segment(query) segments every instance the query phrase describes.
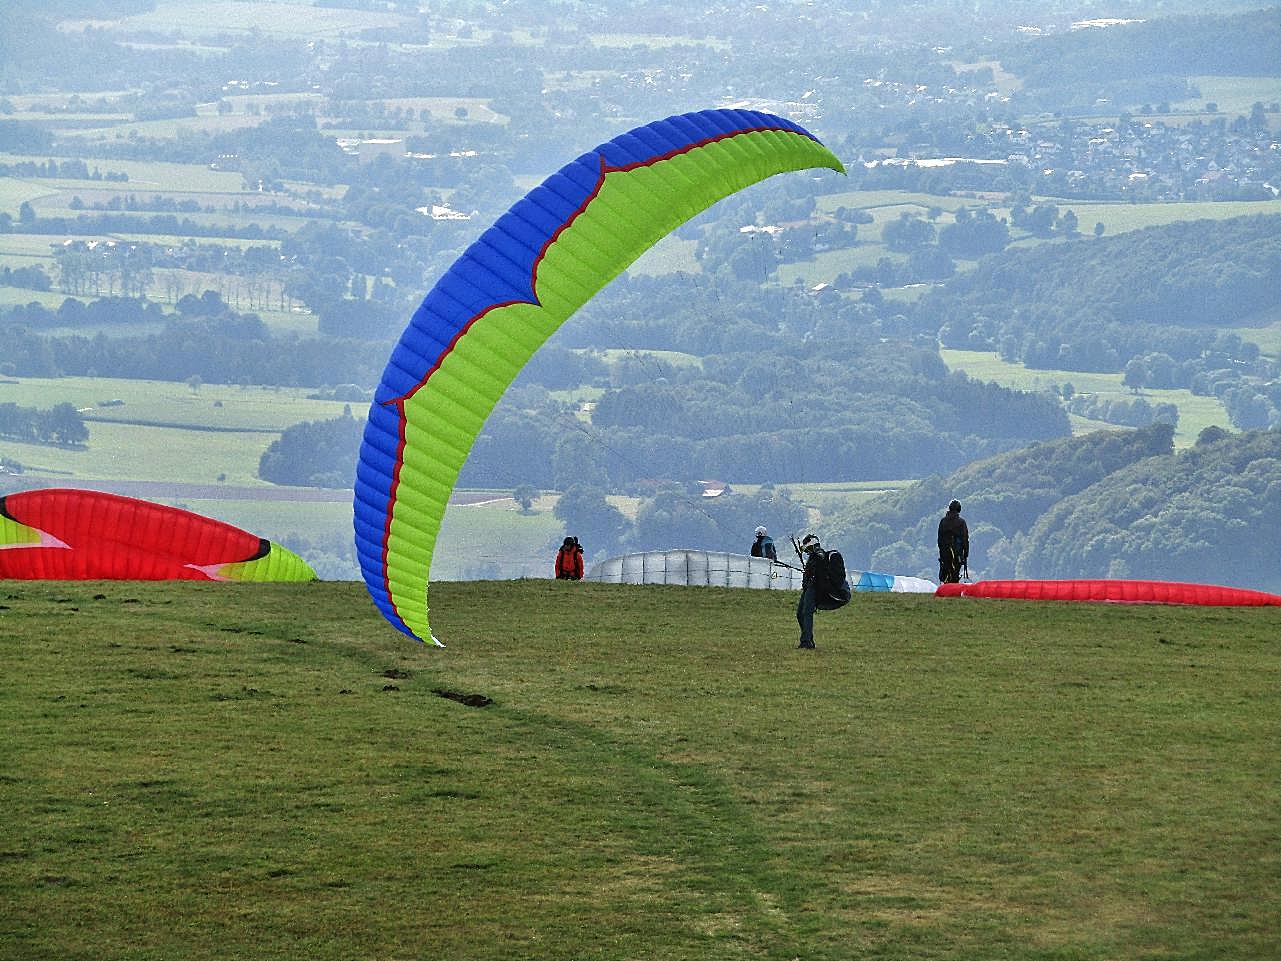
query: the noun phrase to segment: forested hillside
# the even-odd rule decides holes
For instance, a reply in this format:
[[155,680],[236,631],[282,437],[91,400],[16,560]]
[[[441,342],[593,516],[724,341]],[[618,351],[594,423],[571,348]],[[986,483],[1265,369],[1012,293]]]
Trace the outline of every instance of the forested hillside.
[[1050,507],[1069,495],[1083,491],[1115,471],[1143,459],[1172,452],[1171,427],[1161,424],[1135,431],[1103,431],[1036,444],[1009,453],[977,461],[947,475],[936,474],[901,491],[886,494],[834,518],[829,538],[842,546],[854,564],[892,572],[937,575],[936,526],[949,500],[961,499],[971,530],[971,568],[986,573],[1005,565],[1010,541],[1031,528]]
[[[973,272],[958,276],[922,300],[921,311],[938,315],[945,346],[1000,350],[1004,357],[1035,367],[1116,372],[1135,357],[1161,349],[1182,363],[1209,348],[1227,353],[1230,361],[1253,360],[1258,352],[1233,342],[1216,340],[1217,328],[1243,325],[1273,304],[1281,281],[1281,216],[1259,216],[1220,221],[1198,220],[1150,228],[1119,237],[1083,240],[1008,252],[1004,257],[983,259]],[[1185,385],[1192,373],[1180,372]]]
[[1111,29],[1083,29],[1050,36],[1035,36],[1001,49],[1002,66],[1022,76],[1026,88],[1043,91],[1047,88],[1072,90],[1075,85],[1104,83],[1158,76],[1167,77],[1224,73],[1247,75],[1276,75],[1281,72],[1281,8],[1273,7],[1230,16],[1212,15],[1154,18]]
[[1274,385],[1279,373],[1276,361],[1260,357],[1259,348],[1239,333],[1252,323],[1269,322],[1281,287],[1281,216],[1252,216],[1223,221],[1199,220],[1149,228],[1115,238],[1085,239],[1015,251],[981,261],[973,272],[960,275],[922,299],[919,311],[940,321],[940,339],[944,346],[998,351],[1003,359],[1020,362],[1031,368],[1091,372],[1125,372],[1129,387],[1188,388],[1195,394],[1221,396],[1237,427],[1269,427],[1281,402]]
[[1051,506],[1016,547],[1014,574],[1024,577],[1108,576],[1211,581],[1278,591],[1281,587],[1281,431],[1262,431],[1230,436],[1215,432],[1192,449],[1140,461]]
[[1169,426],[1158,424],[1139,431],[1097,433],[1045,443],[971,464],[945,477],[934,476],[902,491],[884,495],[835,518],[827,538],[844,549],[852,565],[904,573],[937,575],[936,527],[951,497],[960,499],[971,531],[970,573],[977,577],[1125,577],[1206,581],[1277,590],[1281,582],[1281,431],[1261,431],[1232,435],[1218,429],[1207,430],[1193,449],[1172,453]]

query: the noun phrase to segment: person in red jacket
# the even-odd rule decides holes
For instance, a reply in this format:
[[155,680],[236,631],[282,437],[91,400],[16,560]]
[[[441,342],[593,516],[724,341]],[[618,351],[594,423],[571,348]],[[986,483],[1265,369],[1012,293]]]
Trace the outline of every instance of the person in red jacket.
[[555,562],[555,579],[581,580],[584,574],[583,552],[576,537],[566,536],[557,554]]

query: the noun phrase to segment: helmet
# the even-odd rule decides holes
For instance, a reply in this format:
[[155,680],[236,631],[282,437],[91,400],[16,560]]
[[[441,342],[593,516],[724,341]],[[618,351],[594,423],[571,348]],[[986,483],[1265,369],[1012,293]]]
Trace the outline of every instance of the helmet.
[[801,550],[808,551],[816,550],[820,548],[819,538],[814,533],[808,533],[801,541]]
[[961,512],[961,503],[957,500],[953,499],[949,504],[947,509],[951,512]]
[[767,535],[767,529],[763,526],[756,526],[754,533],[758,537]]

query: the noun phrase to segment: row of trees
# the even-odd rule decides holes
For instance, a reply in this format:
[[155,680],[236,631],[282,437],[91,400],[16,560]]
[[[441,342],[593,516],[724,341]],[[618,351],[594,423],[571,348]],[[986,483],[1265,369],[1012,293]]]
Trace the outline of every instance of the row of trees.
[[[121,297],[85,303],[70,298],[56,311],[33,303],[4,314],[5,351],[0,356],[0,375],[40,377],[79,376],[115,377],[184,382],[194,375],[209,383],[320,387],[337,384],[374,385],[386,363],[387,344],[320,336],[272,335],[259,316],[231,311],[214,293],[200,297],[188,296],[178,303],[183,312],[173,316],[154,303]],[[154,333],[109,335],[103,331],[114,326],[137,323],[153,328]],[[100,332],[90,335],[60,335],[36,333],[41,328],[79,328],[97,326]]]
[[1087,394],[1075,394],[1067,402],[1066,406],[1069,411],[1080,416],[1122,426],[1137,427],[1146,427],[1158,422],[1177,426],[1179,414],[1177,406],[1171,403],[1160,402],[1153,404],[1141,397],[1131,399],[1103,398]]
[[82,416],[71,403],[61,403],[47,410],[7,403],[0,403],[0,437],[21,442],[67,446],[81,446],[89,439],[89,432]]

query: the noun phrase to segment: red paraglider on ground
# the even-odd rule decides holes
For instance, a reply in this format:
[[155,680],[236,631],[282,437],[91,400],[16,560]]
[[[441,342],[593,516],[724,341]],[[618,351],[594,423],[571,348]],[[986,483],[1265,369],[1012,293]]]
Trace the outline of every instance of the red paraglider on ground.
[[136,580],[315,581],[315,571],[298,555],[265,539],[221,521],[178,508],[91,490],[41,489],[0,496],[0,579],[73,580],[97,579]]
[[972,583],[946,583],[939,586],[935,596],[1035,600],[1219,606],[1281,606],[1281,596],[1254,590],[1206,584],[1143,580],[1085,579],[1081,580],[989,580]]

